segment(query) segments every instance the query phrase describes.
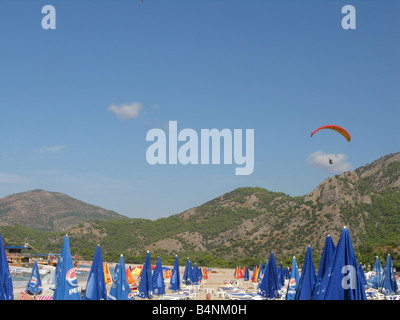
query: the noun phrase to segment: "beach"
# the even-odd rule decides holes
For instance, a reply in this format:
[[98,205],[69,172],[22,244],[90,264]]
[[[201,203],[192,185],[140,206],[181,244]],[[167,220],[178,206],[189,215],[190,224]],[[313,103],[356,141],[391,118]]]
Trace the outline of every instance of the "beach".
[[[174,292],[169,289],[170,279],[165,279],[165,294],[161,296],[153,294],[152,301],[175,300],[221,300],[240,299],[239,291],[242,295],[245,291],[247,298],[258,300],[262,300],[261,296],[257,295],[257,287],[258,283],[254,283],[250,280],[246,281],[234,278],[235,269],[213,268],[208,268],[207,274],[209,279],[202,280],[200,285],[188,286],[182,283],[182,280],[185,267],[180,265],[180,269],[181,288],[178,293]],[[52,300],[54,291],[50,288],[54,273],[49,273],[42,277],[42,282],[43,292],[39,295],[35,296],[27,295],[25,292],[27,281],[13,281],[14,300]],[[87,276],[81,274],[82,269],[91,270],[87,268],[77,268],[77,278],[80,289],[81,287],[82,297],[87,283]],[[368,296],[368,300],[381,300],[386,299],[384,295],[377,292],[377,290],[372,290],[376,293]],[[133,291],[135,300],[141,301],[150,299],[143,299],[137,296],[137,291]],[[107,263],[109,270],[114,270],[116,263]],[[281,293],[285,296],[288,280],[285,280],[285,284]],[[129,264],[125,267],[131,267],[132,270],[137,267],[141,267],[141,265],[133,265]],[[111,284],[107,284],[107,294],[109,294],[111,288]],[[391,298],[393,300],[400,299],[400,295],[396,295]],[[136,286],[140,281],[139,277],[135,276]],[[166,267],[172,268],[170,265]],[[365,291],[371,291],[370,289]]]
[[[255,293],[256,289],[253,285],[252,281],[235,280],[234,275],[235,269],[211,268],[208,272],[208,280],[203,280],[202,284],[196,287],[195,294],[191,295],[192,299],[199,300],[207,300],[207,294],[209,294],[209,300],[225,300],[227,299],[218,288],[221,287],[232,286],[233,288],[238,286],[251,292]],[[50,287],[51,283],[50,273],[42,279],[43,293],[35,297],[28,295],[24,295],[25,286],[14,287],[14,300],[39,300],[39,296],[43,299],[52,297],[54,292]],[[169,279],[166,279],[165,284],[166,297],[175,293],[168,289]],[[86,286],[86,281],[78,280],[79,285],[83,290]],[[107,263],[110,271],[115,269],[115,263]],[[183,270],[184,272],[184,266],[180,266],[180,274],[182,280]],[[162,300],[161,296],[154,295],[153,300]],[[181,290],[185,292],[186,285],[181,283]],[[111,283],[107,287],[107,294],[111,287]],[[134,268],[138,265],[126,265]],[[134,298],[138,300],[144,300],[138,297]]]

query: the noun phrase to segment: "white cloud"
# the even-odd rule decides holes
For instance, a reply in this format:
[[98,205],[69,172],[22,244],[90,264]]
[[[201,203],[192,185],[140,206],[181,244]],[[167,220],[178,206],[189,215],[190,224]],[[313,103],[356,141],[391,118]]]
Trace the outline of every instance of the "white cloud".
[[[352,170],[352,165],[347,161],[347,156],[344,154],[327,154],[322,151],[318,151],[309,155],[307,159],[308,163],[315,168],[322,169],[334,173],[341,173],[347,171]],[[330,158],[332,160],[332,164],[329,163]]]
[[114,105],[112,105],[107,109],[117,115],[118,118],[123,120],[137,118],[139,115],[139,113],[142,108],[142,104],[138,102],[134,102],[130,104],[124,104],[120,106]]
[[59,152],[63,150],[68,146],[64,145],[58,145],[56,146],[46,146],[38,149],[35,151],[42,152],[50,152],[55,153]]
[[27,183],[31,182],[30,180],[22,177],[6,173],[2,172],[0,172],[0,183],[11,184]]

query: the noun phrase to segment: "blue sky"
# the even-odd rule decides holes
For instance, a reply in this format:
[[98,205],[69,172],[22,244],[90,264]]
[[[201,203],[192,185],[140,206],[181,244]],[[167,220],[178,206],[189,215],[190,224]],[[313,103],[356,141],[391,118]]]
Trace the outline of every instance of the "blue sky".
[[[1,57],[0,62],[0,197],[37,188],[65,193],[80,200],[116,211],[130,217],[157,219],[194,207],[239,187],[258,186],[296,196],[308,193],[326,178],[344,170],[357,168],[387,154],[400,151],[399,121],[400,117],[400,5],[398,1],[336,1],[222,1],[145,0],[141,1],[31,1],[1,1],[0,6]],[[235,175],[236,164],[204,165],[149,165],[146,160],[146,150],[151,144],[145,137],[152,128],[166,129],[170,121],[177,121],[178,129],[191,128],[200,134],[200,129],[254,129],[254,172],[250,175]],[[52,4],[56,10],[56,30],[44,30],[41,25],[43,5]],[[356,10],[356,30],[344,30],[341,25],[344,5],[353,5]],[[312,130],[327,124],[337,124],[347,129],[353,138],[350,143],[334,131],[324,130],[310,138]],[[335,167],[327,165],[323,154],[333,154]]]

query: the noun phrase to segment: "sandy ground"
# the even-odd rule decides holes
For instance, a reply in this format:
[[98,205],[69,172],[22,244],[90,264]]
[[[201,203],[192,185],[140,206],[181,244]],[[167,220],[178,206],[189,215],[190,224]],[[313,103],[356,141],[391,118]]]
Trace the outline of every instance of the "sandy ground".
[[[208,272],[208,278],[203,284],[199,286],[198,294],[195,296],[195,300],[207,300],[207,294],[209,294],[209,300],[227,300],[219,291],[218,288],[221,286],[225,287],[229,282],[234,287],[238,286],[251,292],[256,292],[256,289],[251,281],[238,280],[235,284],[234,273],[234,269],[230,269],[212,268],[212,270]],[[32,296],[25,295],[21,292],[26,288],[18,287],[14,287],[14,300],[33,300]],[[53,297],[53,290],[49,289],[50,283],[49,281],[42,281],[43,292],[40,296],[46,296]],[[172,294],[172,292],[168,289],[169,279],[166,282],[166,294]],[[115,264],[109,264],[110,273],[114,270]],[[180,266],[181,279],[184,271],[184,266]],[[81,282],[78,284],[84,289],[87,283]],[[112,285],[107,285],[107,291],[108,293]],[[182,284],[180,288],[184,289],[187,285]],[[152,299],[160,299],[157,295]],[[35,300],[38,300],[38,297],[34,297]],[[137,265],[131,265],[131,267],[135,267]],[[136,297],[136,299],[141,300],[141,299]]]
[[[208,292],[210,296],[210,300],[227,300],[220,292],[219,287],[225,287],[230,284],[233,287],[239,287],[248,291],[255,293],[256,289],[251,281],[235,280],[234,277],[234,269],[225,269],[213,268],[212,271],[214,272],[208,272],[208,278],[204,284],[200,285],[198,295],[194,298],[197,300],[206,300]],[[184,289],[186,285],[182,285],[182,289]],[[170,290],[165,290],[169,293],[170,293]]]

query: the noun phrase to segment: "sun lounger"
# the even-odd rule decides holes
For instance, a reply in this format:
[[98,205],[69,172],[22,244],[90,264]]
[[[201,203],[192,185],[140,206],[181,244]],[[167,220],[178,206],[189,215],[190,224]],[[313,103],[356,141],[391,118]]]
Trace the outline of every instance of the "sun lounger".
[[392,294],[394,295],[389,295],[385,296],[385,300],[400,300],[400,294]]
[[195,296],[190,294],[180,293],[176,293],[178,294],[165,294],[160,297],[159,300],[193,300]]
[[376,289],[370,288],[369,288],[365,291],[367,298],[367,299],[376,300],[383,300],[385,299],[385,295],[381,293]]
[[234,300],[242,298],[250,298],[256,296],[256,294],[255,293],[245,292],[227,292],[226,295],[228,299]]
[[206,293],[211,293],[209,294],[215,293],[215,289],[213,288],[206,288]]
[[159,299],[160,300],[183,300],[181,296],[178,294],[166,294],[162,295]]
[[386,295],[385,298],[385,300],[400,300],[400,295]]
[[266,298],[254,293],[250,293],[246,292],[248,293],[239,293],[227,294],[227,297],[231,300],[266,300]]
[[217,289],[220,291],[243,291],[243,292],[246,290],[240,287],[233,287],[232,285],[228,285],[226,286],[221,286]]
[[268,299],[259,295],[255,295],[257,296],[248,297],[244,297],[237,300],[266,300]]

